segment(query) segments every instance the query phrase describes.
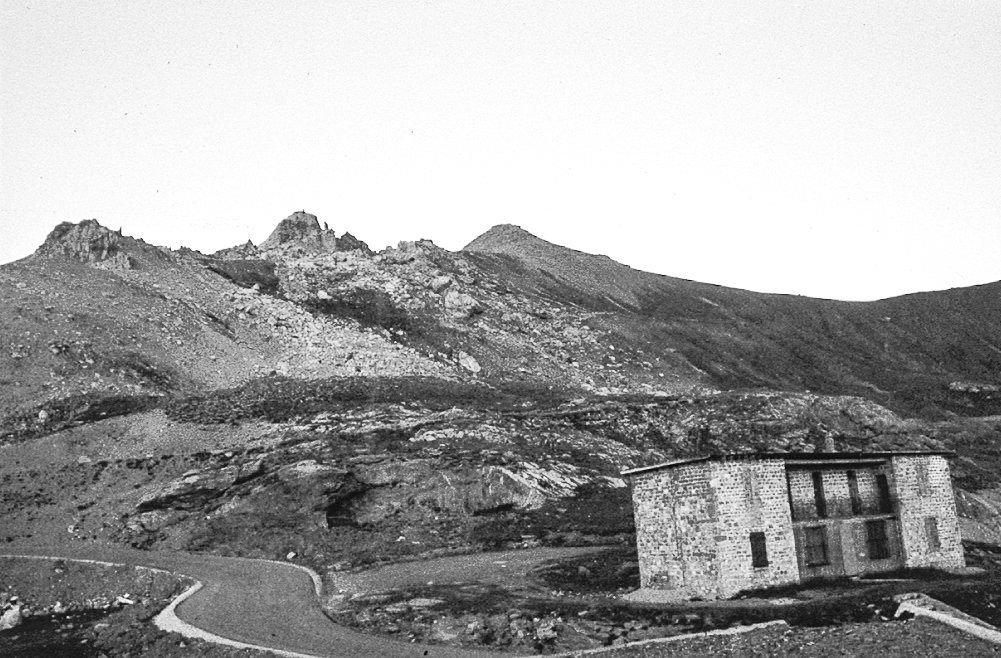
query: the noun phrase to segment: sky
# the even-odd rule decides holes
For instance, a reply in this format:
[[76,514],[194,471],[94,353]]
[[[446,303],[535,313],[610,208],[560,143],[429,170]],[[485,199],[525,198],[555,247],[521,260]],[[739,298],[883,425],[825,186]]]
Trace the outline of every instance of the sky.
[[313,213],[339,234],[346,230],[377,248],[424,237],[455,251],[495,224],[514,223],[544,239],[657,273],[752,290],[854,300],[1001,281],[1001,3],[956,0],[715,2],[382,0],[150,2],[0,0],[0,263],[30,255],[57,223],[91,218],[153,244],[211,252],[249,240],[260,244],[279,221],[298,209]]

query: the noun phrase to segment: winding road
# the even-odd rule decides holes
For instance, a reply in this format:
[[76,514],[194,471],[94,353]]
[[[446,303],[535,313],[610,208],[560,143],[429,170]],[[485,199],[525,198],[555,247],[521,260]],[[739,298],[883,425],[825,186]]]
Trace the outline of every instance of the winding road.
[[[398,657],[458,658],[497,657],[496,652],[467,650],[449,647],[412,644],[359,633],[334,623],[322,613],[312,577],[308,571],[290,564],[261,560],[212,556],[199,554],[149,552],[109,546],[87,545],[52,548],[7,546],[2,555],[90,560],[157,568],[188,576],[202,583],[202,587],[178,605],[175,612],[182,621],[215,636],[283,654],[335,658],[381,658]],[[521,577],[530,569],[541,562],[600,550],[593,548],[567,548],[563,549],[538,549],[462,556],[389,566],[367,572],[340,576],[334,581],[338,590],[346,593],[403,587],[418,583],[471,581],[489,582],[501,575],[505,579]]]

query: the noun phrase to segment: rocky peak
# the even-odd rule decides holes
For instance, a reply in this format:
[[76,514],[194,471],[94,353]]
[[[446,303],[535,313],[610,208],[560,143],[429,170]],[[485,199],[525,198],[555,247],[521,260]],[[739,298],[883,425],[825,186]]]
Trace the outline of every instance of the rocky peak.
[[360,250],[368,254],[372,253],[366,244],[348,233],[344,234],[340,239],[336,238],[335,233],[324,224],[323,229],[315,215],[302,211],[298,211],[281,221],[269,237],[260,246],[260,250],[266,251],[285,246],[302,248],[308,251],[343,251]]
[[[297,211],[281,221],[271,234],[260,246],[264,250],[275,248],[286,243],[322,244],[325,231],[321,228],[316,216],[304,211]],[[334,232],[328,231],[332,238]]]
[[113,231],[103,226],[95,219],[88,219],[75,224],[68,222],[61,223],[52,230],[42,245],[35,252],[36,256],[59,257],[68,257],[87,263],[110,269],[133,269],[138,266],[144,253],[154,253],[160,260],[168,257],[161,251],[139,240],[123,235],[121,230]]

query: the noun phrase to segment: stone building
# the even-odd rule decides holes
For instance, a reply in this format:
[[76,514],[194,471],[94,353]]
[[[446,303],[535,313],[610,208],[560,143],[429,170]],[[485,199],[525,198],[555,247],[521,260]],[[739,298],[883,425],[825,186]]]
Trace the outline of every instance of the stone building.
[[914,567],[962,568],[964,561],[947,459],[948,452],[896,452],[888,453],[764,453],[701,457],[628,470],[623,473],[631,478],[642,589],[668,590],[670,598],[728,598],[741,591],[798,582],[818,577],[836,577]]

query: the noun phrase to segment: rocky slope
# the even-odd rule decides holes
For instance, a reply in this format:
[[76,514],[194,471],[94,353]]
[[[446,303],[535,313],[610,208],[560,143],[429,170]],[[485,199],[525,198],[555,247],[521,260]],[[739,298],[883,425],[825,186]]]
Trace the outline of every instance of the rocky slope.
[[0,269],[0,541],[31,535],[54,541],[99,539],[131,544],[305,560],[320,569],[436,551],[468,550],[503,545],[627,540],[632,529],[628,491],[617,473],[627,467],[709,452],[815,449],[829,439],[843,450],[949,448],[961,454],[953,467],[966,535],[979,541],[1001,541],[1001,496],[997,488],[1001,420],[983,414],[995,410],[1000,395],[997,285],[859,304],[751,293],[639,272],[609,260],[549,244],[513,226],[496,227],[456,254],[421,240],[376,253],[346,232],[339,236],[306,212],[288,216],[260,246],[249,242],[211,255],[154,247],[90,221],[59,225],[34,255]]

